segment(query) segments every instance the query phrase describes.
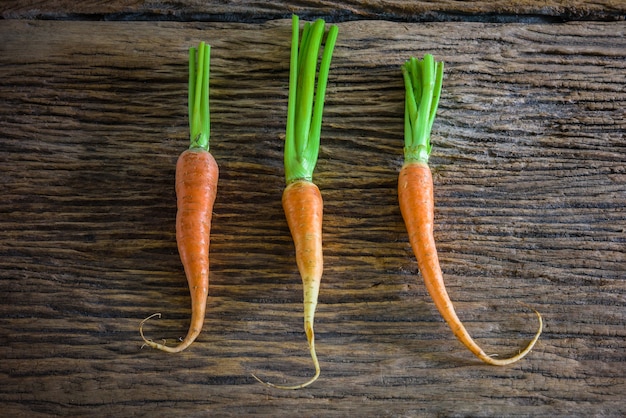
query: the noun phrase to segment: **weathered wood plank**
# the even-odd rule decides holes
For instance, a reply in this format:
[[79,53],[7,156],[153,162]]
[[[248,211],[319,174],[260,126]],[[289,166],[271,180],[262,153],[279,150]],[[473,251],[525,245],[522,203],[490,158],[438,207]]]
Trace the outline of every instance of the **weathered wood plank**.
[[[248,414],[343,416],[356,408],[369,415],[572,415],[617,416],[625,414],[626,366],[625,160],[626,48],[623,24],[581,23],[563,25],[415,24],[381,22],[342,22],[330,79],[320,159],[315,176],[325,199],[325,270],[316,327],[323,377],[305,392],[270,391],[250,378],[251,371],[277,382],[304,378],[311,372],[301,325],[301,290],[280,202],[282,187],[282,145],[286,108],[290,25],[286,19],[261,25],[214,23],[149,23],[0,21],[0,231],[0,378],[0,403],[10,416],[175,414],[237,416]],[[536,308],[545,315],[546,331],[530,357],[509,368],[480,365],[452,336],[431,303],[420,280],[397,206],[396,177],[401,163],[403,91],[398,65],[409,56],[431,52],[447,63],[443,96],[433,135],[437,212],[436,234],[449,291],[471,333],[490,351],[504,355],[516,351],[533,334],[535,322],[522,303]],[[149,336],[175,338],[186,331],[189,299],[174,240],[174,161],[186,144],[186,48],[204,39],[213,45],[211,76],[212,150],[222,169],[212,236],[210,301],[204,333],[189,350],[177,356],[139,348],[138,321],[157,310],[165,317],[148,325]]]
[[201,20],[258,23],[274,19],[288,18],[294,12],[305,18],[323,17],[329,21],[342,21],[366,19],[401,21],[462,21],[503,22],[543,20],[553,21],[592,20],[623,21],[626,15],[626,4],[621,0],[553,0],[549,2],[534,0],[459,1],[449,0],[426,1],[394,0],[381,2],[369,0],[324,2],[316,1],[274,1],[270,2],[243,0],[210,3],[195,0],[146,2],[133,0],[97,1],[76,1],[4,0],[0,6],[0,16],[6,19],[156,20],[196,21]]

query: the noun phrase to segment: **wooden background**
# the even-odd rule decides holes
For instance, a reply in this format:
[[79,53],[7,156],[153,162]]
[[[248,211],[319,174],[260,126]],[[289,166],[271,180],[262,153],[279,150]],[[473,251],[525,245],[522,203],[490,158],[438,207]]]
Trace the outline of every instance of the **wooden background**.
[[[3,416],[340,416],[357,413],[368,416],[624,416],[626,412],[626,211],[626,90],[626,6],[620,1],[376,2],[222,2],[48,1],[3,1],[0,29],[0,405]],[[255,382],[251,372],[280,384],[304,380],[313,373],[302,328],[300,280],[280,202],[283,185],[282,144],[286,116],[290,22],[293,11],[305,19],[324,17],[341,29],[330,72],[319,163],[314,178],[325,198],[325,269],[316,324],[322,375],[314,385],[301,391],[275,391]],[[446,63],[443,93],[433,132],[432,165],[436,190],[436,237],[448,290],[470,332],[487,351],[507,356],[526,344],[538,325],[525,304],[543,313],[546,329],[535,349],[520,363],[500,368],[482,364],[454,338],[427,295],[410,249],[398,207],[396,187],[403,145],[403,86],[399,65],[410,56],[431,53]],[[210,295],[204,333],[188,350],[175,356],[142,347],[137,325],[147,315],[162,311],[163,318],[147,324],[146,333],[153,338],[183,336],[189,322],[189,295],[174,241],[174,163],[187,144],[187,49],[202,40],[212,44],[211,79],[212,152],[222,168],[212,230]]]

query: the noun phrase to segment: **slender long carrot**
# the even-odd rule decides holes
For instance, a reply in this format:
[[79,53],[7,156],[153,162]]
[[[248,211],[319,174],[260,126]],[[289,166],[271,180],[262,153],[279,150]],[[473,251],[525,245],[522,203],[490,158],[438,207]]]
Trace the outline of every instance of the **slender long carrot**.
[[179,156],[176,166],[175,186],[177,198],[176,235],[179,253],[187,279],[191,297],[191,319],[187,335],[177,346],[169,346],[149,340],[144,336],[143,327],[147,320],[156,316],[161,317],[160,313],[154,314],[142,321],[140,325],[140,333],[147,345],[171,353],[179,352],[190,346],[201,332],[205,316],[209,282],[209,248],[212,213],[216,196],[219,173],[218,165],[209,150],[210,124],[208,94],[209,78],[210,46],[201,41],[198,48],[189,48],[189,105],[190,147]]
[[314,376],[306,382],[291,386],[277,385],[263,381],[253,375],[259,382],[281,389],[297,389],[305,387],[316,381],[320,374],[320,368],[315,349],[315,339],[313,326],[323,270],[322,233],[323,202],[319,189],[311,180],[318,158],[322,117],[326,87],[332,55],[339,29],[333,25],[329,28],[319,69],[317,86],[315,82],[318,57],[324,33],[325,22],[320,19],[311,24],[306,23],[303,29],[302,40],[298,49],[299,19],[295,14],[292,19],[292,37],[288,109],[284,155],[286,186],[282,198],[282,202],[288,224],[295,246],[297,265],[303,282],[304,327],[315,372]]
[[398,192],[400,208],[409,236],[409,240],[428,291],[437,308],[456,336],[468,349],[484,362],[493,365],[506,365],[518,361],[531,351],[542,331],[542,319],[540,314],[535,311],[539,321],[539,329],[528,345],[516,355],[506,359],[496,359],[486,354],[473,340],[458,317],[445,287],[433,235],[434,213],[434,198],[432,174],[427,162],[431,151],[430,134],[440,96],[443,74],[443,63],[434,61],[433,56],[428,54],[420,61],[413,57],[402,66],[402,70],[405,83],[405,145],[404,150],[405,160],[399,175]]

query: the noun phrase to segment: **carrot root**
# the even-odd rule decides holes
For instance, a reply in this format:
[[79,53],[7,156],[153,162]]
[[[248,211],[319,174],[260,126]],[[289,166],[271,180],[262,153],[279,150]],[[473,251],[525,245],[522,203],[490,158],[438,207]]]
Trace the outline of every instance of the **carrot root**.
[[139,331],[141,336],[144,341],[142,348],[146,345],[159,350],[170,353],[178,353],[184,350],[190,346],[195,340],[200,333],[200,330],[191,329],[186,337],[177,341],[179,341],[178,345],[174,346],[167,346],[165,338],[163,340],[163,344],[155,342],[145,337],[143,330],[143,328],[146,322],[153,318],[161,318],[161,313],[155,313],[142,320],[139,327]]
[[428,165],[420,162],[405,163],[400,172],[398,184],[398,193],[401,212],[405,221],[410,243],[417,260],[419,268],[428,291],[440,314],[447,323],[456,337],[473,353],[485,363],[499,366],[511,364],[519,360],[529,353],[539,338],[543,328],[542,316],[536,310],[535,312],[539,320],[539,328],[531,342],[518,354],[509,358],[501,359],[496,359],[486,354],[482,349],[472,338],[456,314],[453,304],[446,290],[436,248],[433,234],[434,212],[434,204],[432,175]]
[[323,200],[318,187],[312,182],[305,180],[298,180],[288,185],[284,191],[282,201],[285,214],[295,246],[297,266],[301,276],[303,286],[304,326],[310,353],[315,369],[315,375],[309,380],[299,385],[278,385],[263,381],[253,375],[258,381],[279,389],[298,389],[306,387],[316,381],[320,374],[320,368],[315,349],[315,338],[313,326],[323,270],[322,235]]
[[142,320],[139,327],[139,331],[141,336],[144,341],[144,343],[141,348],[148,346],[165,351],[168,351],[173,348],[165,345],[166,341],[167,340],[163,339],[163,345],[146,338],[143,331],[144,324],[148,321],[153,318],[161,318],[162,314],[160,313],[155,313]]
[[517,355],[508,358],[502,359],[496,359],[486,354],[481,350],[481,353],[476,355],[484,362],[491,365],[501,366],[508,365],[514,363],[518,361],[527,355],[533,348],[540,337],[543,329],[543,323],[541,314],[537,311],[533,309],[538,319],[539,325],[538,330],[533,338],[524,349],[520,351]]
[[253,373],[252,375],[257,381],[270,387],[279,389],[288,390],[295,390],[304,388],[315,382],[319,377],[321,372],[319,362],[316,354],[314,333],[312,323],[307,323],[309,324],[305,324],[305,329],[309,346],[310,352],[311,357],[315,368],[315,373],[313,377],[307,381],[303,383],[295,385],[280,385],[272,383],[268,381],[263,381]]
[[185,151],[179,156],[176,168],[176,192],[177,198],[176,237],[179,254],[185,271],[191,298],[191,318],[188,332],[178,345],[172,347],[157,343],[148,339],[144,336],[143,329],[145,322],[154,317],[160,317],[160,314],[154,314],[143,320],[140,326],[140,333],[145,343],[154,348],[171,353],[178,353],[190,346],[201,333],[205,317],[209,283],[209,249],[212,212],[216,196],[219,173],[219,169],[213,156],[207,151],[200,149],[190,149]]

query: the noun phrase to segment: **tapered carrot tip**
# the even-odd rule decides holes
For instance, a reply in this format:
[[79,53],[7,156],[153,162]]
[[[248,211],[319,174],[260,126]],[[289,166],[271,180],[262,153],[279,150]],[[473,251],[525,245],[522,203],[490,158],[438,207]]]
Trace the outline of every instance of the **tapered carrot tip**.
[[141,336],[144,341],[144,345],[142,347],[146,345],[156,349],[170,353],[178,353],[182,351],[188,347],[193,343],[200,332],[199,330],[190,332],[185,338],[180,340],[179,344],[175,346],[169,346],[165,345],[166,340],[162,340],[165,342],[163,344],[155,342],[145,337],[143,330],[144,324],[148,321],[153,318],[161,318],[161,313],[155,313],[142,320],[139,327],[139,331]]
[[295,390],[303,388],[308,386],[315,382],[318,378],[321,372],[319,362],[316,354],[315,347],[315,339],[314,334],[313,327],[312,323],[307,322],[305,325],[305,330],[312,360],[314,364],[315,372],[314,376],[306,382],[300,384],[294,385],[279,385],[266,381],[262,380],[253,373],[251,375],[259,382],[273,388],[288,390]]
[[516,362],[520,360],[528,354],[532,349],[535,345],[539,338],[542,332],[543,327],[543,323],[542,318],[539,312],[533,309],[537,317],[539,322],[539,326],[538,330],[533,338],[525,348],[516,355],[509,358],[501,359],[496,359],[486,354],[481,350],[477,355],[481,360],[488,364],[493,365],[502,366],[511,364]]
[[159,349],[164,346],[163,344],[155,343],[155,342],[151,340],[146,338],[143,332],[143,327],[146,322],[151,319],[156,317],[157,318],[161,318],[161,313],[155,313],[142,320],[139,327],[140,334],[143,340],[144,340],[144,345],[143,343],[142,348],[147,345],[148,346]]

